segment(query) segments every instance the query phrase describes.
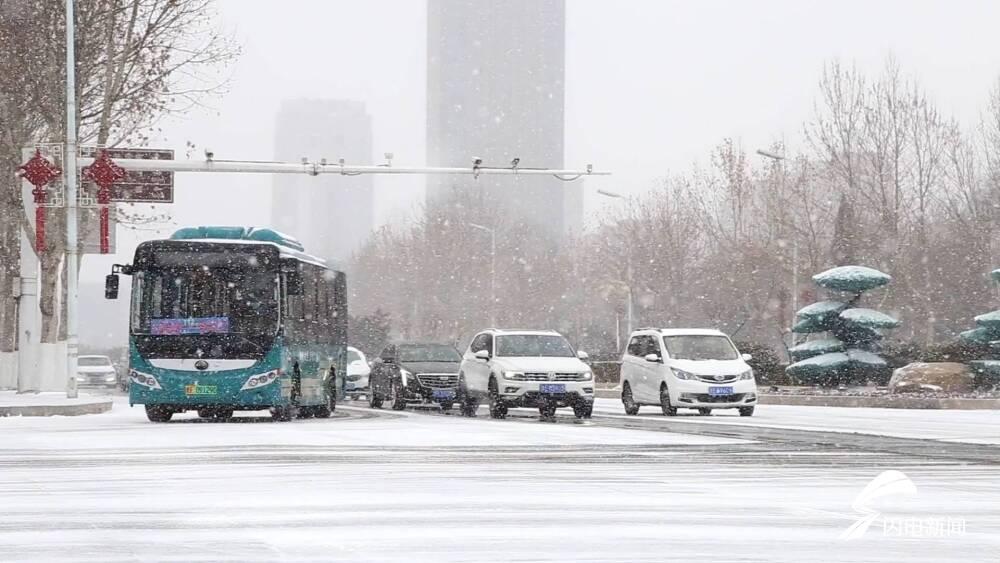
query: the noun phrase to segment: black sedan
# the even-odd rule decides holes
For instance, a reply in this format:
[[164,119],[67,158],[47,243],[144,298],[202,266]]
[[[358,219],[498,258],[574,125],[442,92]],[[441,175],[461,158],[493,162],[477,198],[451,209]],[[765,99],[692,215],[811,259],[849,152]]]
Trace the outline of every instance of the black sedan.
[[446,410],[452,407],[456,399],[461,354],[452,345],[427,343],[403,343],[386,346],[373,365],[371,369],[369,403],[372,408],[379,408],[387,401],[393,410],[403,410],[407,404],[438,404]]

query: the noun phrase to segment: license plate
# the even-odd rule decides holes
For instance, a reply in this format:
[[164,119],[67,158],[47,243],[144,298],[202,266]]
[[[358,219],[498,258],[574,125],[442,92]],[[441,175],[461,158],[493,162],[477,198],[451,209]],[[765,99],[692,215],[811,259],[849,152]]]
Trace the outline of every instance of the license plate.
[[733,395],[733,387],[729,386],[722,386],[718,387],[712,386],[714,387],[709,387],[709,395],[714,396],[718,396]]
[[565,384],[541,384],[539,389],[541,393],[546,394],[552,394],[565,393]]
[[211,385],[185,385],[185,391],[186,395],[217,395],[217,386]]
[[455,391],[452,389],[436,389],[432,391],[433,397],[436,400],[447,400],[455,398]]

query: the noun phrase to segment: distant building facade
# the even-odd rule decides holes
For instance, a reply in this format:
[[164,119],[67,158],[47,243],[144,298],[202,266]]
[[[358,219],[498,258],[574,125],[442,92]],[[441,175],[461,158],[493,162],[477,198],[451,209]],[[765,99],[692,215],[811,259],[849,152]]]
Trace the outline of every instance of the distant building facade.
[[[428,0],[427,79],[427,163],[432,166],[471,166],[473,157],[480,157],[487,166],[509,166],[513,158],[520,158],[519,167],[564,167],[565,32],[565,0]],[[505,206],[513,216],[558,236],[575,229],[582,221],[582,194],[577,186],[549,177],[480,177],[476,182],[464,177],[431,177],[427,181],[427,203],[430,208],[446,200],[455,189],[474,189],[489,206]]]
[[[374,200],[373,179],[371,175],[351,176],[334,175],[313,177],[302,175],[274,174],[272,200],[272,218],[274,227],[301,240],[311,254],[339,261],[346,261],[372,232],[374,219]],[[334,163],[343,157],[347,163],[367,164],[372,162],[373,140],[372,120],[363,102],[343,100],[301,99],[284,101],[276,117],[275,160],[295,162],[305,157],[318,162],[322,157]]]

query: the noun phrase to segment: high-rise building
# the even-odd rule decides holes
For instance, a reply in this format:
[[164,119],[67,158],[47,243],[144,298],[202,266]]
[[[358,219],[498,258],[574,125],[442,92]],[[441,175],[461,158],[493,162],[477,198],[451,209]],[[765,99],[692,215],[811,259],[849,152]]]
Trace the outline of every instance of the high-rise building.
[[[520,158],[519,167],[564,167],[565,1],[561,0],[428,0],[427,127],[428,164],[434,166],[471,166],[473,157],[480,157],[486,166],[509,166],[513,158]],[[555,177],[482,176],[476,181],[462,176],[431,177],[427,181],[427,203],[430,208],[443,202],[456,189],[475,189],[491,208],[502,207],[517,218],[558,236],[582,222],[582,207],[566,201],[581,196]],[[568,217],[566,211],[579,209],[580,216]]]
[[[318,177],[284,174],[274,176],[272,214],[274,227],[301,240],[309,252],[320,257],[342,261],[347,260],[372,232],[374,217],[373,177],[369,175],[352,176],[324,175]],[[340,157],[353,164],[366,164],[372,162],[373,138],[371,117],[361,101],[300,99],[284,101],[276,118],[275,160],[293,162],[305,157],[315,161],[325,158],[334,164]]]

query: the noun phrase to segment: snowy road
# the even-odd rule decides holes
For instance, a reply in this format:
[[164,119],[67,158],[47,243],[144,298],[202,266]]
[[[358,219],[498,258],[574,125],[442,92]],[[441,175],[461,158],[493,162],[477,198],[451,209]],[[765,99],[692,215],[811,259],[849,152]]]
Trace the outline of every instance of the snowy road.
[[[894,446],[886,453],[877,438],[861,446],[813,445],[802,438],[818,417],[805,407],[761,407],[755,419],[721,416],[670,421],[661,416],[617,417],[613,403],[599,405],[603,415],[588,423],[539,421],[528,411],[515,411],[515,420],[468,419],[431,412],[396,412],[340,407],[337,418],[275,424],[255,413],[234,423],[200,422],[189,416],[164,426],[147,423],[141,410],[118,402],[111,413],[75,418],[0,418],[0,561],[549,561],[658,561],[679,559],[713,561],[998,561],[1000,542],[1000,465],[989,461],[962,460]],[[842,541],[837,537],[861,516],[850,505],[871,479],[888,468],[902,471],[916,484],[916,495],[887,495],[871,504],[884,515],[860,540]],[[905,411],[874,416],[885,429],[909,432],[906,444],[919,442],[938,451],[971,446],[944,441],[959,435],[978,436],[979,419],[965,421],[932,440],[914,440],[922,431],[920,419]],[[911,527],[903,538],[885,534],[881,522],[949,522],[955,529],[944,534]],[[703,434],[743,425],[743,439]],[[784,434],[751,425],[799,427]],[[700,434],[676,432],[688,426]]]

